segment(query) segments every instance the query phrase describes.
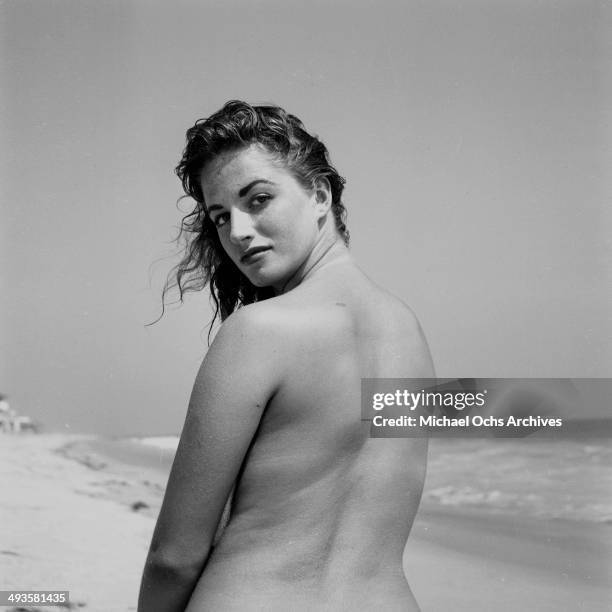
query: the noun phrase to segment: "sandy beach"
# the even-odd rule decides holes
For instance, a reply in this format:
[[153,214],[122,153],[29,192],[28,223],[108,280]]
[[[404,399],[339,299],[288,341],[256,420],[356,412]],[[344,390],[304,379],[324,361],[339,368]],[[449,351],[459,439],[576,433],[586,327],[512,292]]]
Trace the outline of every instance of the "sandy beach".
[[[1,589],[70,590],[71,609],[106,612],[135,610],[141,572],[164,488],[173,453],[128,442],[106,441],[90,436],[46,434],[38,435],[5,435],[0,438],[0,468],[6,489],[2,504],[0,564]],[[480,508],[445,506],[426,493],[406,551],[405,566],[412,587],[423,611],[562,610],[602,611],[612,609],[612,524],[608,521],[583,521],[558,518],[554,519]],[[438,486],[434,470],[431,487]],[[66,609],[47,607],[40,610]]]
[[[58,435],[5,435],[0,438],[0,468],[7,492],[2,501],[2,531],[0,557],[0,573],[3,590],[70,590],[71,607],[85,611],[116,612],[136,609],[138,582],[154,524],[153,516],[132,511],[126,502],[146,489],[141,480],[131,469],[113,470],[92,456],[82,455],[82,463],[69,459],[57,451],[70,443],[87,443],[87,438]],[[44,606],[43,610],[56,609]]]

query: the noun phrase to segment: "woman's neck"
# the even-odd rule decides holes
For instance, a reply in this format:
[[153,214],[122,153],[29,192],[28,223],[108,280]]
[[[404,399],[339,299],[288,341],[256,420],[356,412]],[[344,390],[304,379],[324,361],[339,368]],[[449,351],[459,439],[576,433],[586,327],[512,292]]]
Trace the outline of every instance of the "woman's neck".
[[282,286],[274,288],[276,295],[284,294],[299,285],[306,280],[313,277],[324,267],[332,263],[351,260],[350,254],[341,237],[336,235],[333,240],[322,241],[315,246],[307,259]]

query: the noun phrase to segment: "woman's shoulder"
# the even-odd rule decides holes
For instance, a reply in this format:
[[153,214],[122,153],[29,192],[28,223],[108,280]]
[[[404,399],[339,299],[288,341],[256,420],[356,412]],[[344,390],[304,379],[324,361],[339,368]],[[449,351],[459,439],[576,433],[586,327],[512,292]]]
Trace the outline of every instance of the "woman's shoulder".
[[271,393],[282,377],[284,366],[283,353],[287,350],[279,327],[268,308],[264,309],[254,305],[242,307],[230,315],[221,325],[205,356],[196,381],[200,386],[214,388],[222,381],[222,387],[236,389],[246,387],[269,388]]
[[300,327],[297,323],[296,316],[300,313],[275,297],[264,301],[254,303],[240,307],[224,320],[212,343],[211,348],[219,344],[253,343],[262,348],[269,347],[273,349],[285,340],[288,333]]
[[[202,366],[203,378],[217,379],[221,373],[232,372],[227,384],[231,386],[258,386],[267,385],[271,393],[287,377],[290,366],[303,349],[308,333],[303,324],[305,319],[300,322],[296,321],[296,312],[285,304],[274,303],[275,298],[241,307],[233,313],[223,322],[206,355]],[[238,379],[231,379],[235,377],[238,372]]]
[[282,300],[276,297],[242,306],[232,313],[222,324],[221,329],[226,329],[234,331],[249,329],[261,332],[272,332],[280,327],[288,321],[295,312]]
[[345,327],[344,318],[348,320],[346,311],[328,300],[324,303],[301,299],[297,296],[283,295],[247,305],[240,308],[224,321],[217,336],[232,341],[248,341],[264,345],[273,350],[288,351],[292,347],[297,350],[304,343],[314,336],[318,336],[325,331],[331,335],[334,328]]

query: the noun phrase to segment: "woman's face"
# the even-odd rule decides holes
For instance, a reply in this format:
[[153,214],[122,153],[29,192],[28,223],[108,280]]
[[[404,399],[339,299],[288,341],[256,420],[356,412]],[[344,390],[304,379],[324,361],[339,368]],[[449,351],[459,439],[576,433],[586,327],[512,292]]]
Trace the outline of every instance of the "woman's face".
[[279,290],[306,259],[315,245],[318,232],[318,219],[321,215],[316,206],[316,191],[308,192],[297,181],[289,171],[275,162],[269,153],[259,145],[252,145],[246,148],[221,154],[203,167],[200,181],[205,204],[209,215],[216,227],[223,248],[235,264],[256,287],[272,286]]

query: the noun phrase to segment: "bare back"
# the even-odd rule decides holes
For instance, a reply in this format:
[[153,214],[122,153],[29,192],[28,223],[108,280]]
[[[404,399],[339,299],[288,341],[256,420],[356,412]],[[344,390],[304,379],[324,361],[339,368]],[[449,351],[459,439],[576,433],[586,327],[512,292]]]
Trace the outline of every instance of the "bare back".
[[427,444],[425,439],[370,439],[368,426],[360,420],[360,386],[362,377],[431,377],[433,373],[429,352],[415,317],[405,305],[373,284],[353,264],[338,264],[322,270],[317,277],[274,299],[253,306],[271,315],[284,337],[281,359],[285,366],[281,384],[267,404],[237,480],[230,519],[199,580],[187,610],[360,610],[381,606],[386,610],[418,610],[401,567],[403,551],[419,503],[425,475]]

